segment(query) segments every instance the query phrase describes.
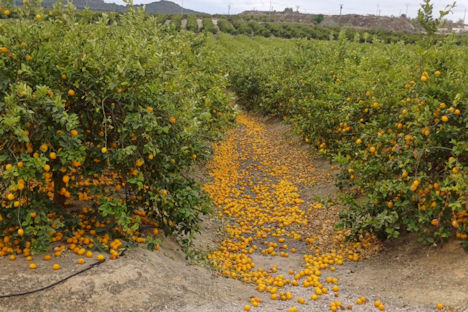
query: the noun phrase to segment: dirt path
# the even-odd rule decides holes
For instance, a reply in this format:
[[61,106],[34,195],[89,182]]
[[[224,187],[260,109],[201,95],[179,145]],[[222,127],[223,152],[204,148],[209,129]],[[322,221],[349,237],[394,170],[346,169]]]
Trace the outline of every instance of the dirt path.
[[[326,161],[316,156],[291,133],[289,128],[275,121],[270,121],[242,114],[238,119],[240,126],[228,133],[225,140],[216,145],[216,153],[204,172],[197,173],[219,209],[218,215],[203,221],[205,229],[196,239],[197,249],[210,252],[208,258],[220,271],[215,271],[202,264],[189,264],[175,243],[167,238],[159,251],[153,252],[138,248],[131,250],[119,260],[109,261],[54,288],[37,294],[0,300],[0,311],[142,311],[195,312],[242,311],[247,304],[254,311],[270,312],[277,311],[324,311],[347,309],[350,304],[353,311],[379,311],[374,305],[374,300],[380,300],[388,311],[435,311],[437,302],[445,303],[448,311],[468,311],[468,258],[458,245],[451,243],[440,248],[421,247],[408,237],[383,245],[368,237],[361,245],[343,241],[344,234],[333,229],[341,207],[335,203],[337,191],[333,184],[334,168]],[[46,285],[82,268],[76,264],[78,256],[68,253],[56,260],[63,268],[59,271],[51,271],[51,263],[38,259],[38,270],[27,270],[28,262],[19,258],[13,263],[4,258],[0,258],[0,294],[27,290]],[[366,296],[366,303],[357,305],[355,300]],[[321,294],[315,300],[310,297],[317,293]],[[304,298],[304,304],[298,302],[298,298]]]
[[[209,259],[221,270],[223,275],[240,279],[255,285],[257,292],[252,292],[250,302],[246,301],[247,306],[256,311],[323,311],[347,309],[358,311],[434,311],[436,306],[440,302],[450,306],[449,310],[468,310],[468,263],[468,259],[459,246],[450,243],[442,250],[424,248],[407,240],[404,248],[394,248],[379,256],[371,257],[384,247],[371,237],[364,238],[360,244],[344,241],[345,233],[334,229],[341,207],[335,204],[337,192],[333,184],[334,168],[325,161],[313,156],[284,126],[275,122],[268,123],[251,116],[241,115],[238,119],[240,127],[230,133],[227,139],[216,146],[216,154],[210,166],[213,182],[204,186],[220,210],[220,216],[227,222],[226,231],[229,235],[221,244],[221,248],[209,255]],[[367,303],[357,304],[357,300],[364,296]],[[382,305],[377,308],[374,301],[380,301]]]

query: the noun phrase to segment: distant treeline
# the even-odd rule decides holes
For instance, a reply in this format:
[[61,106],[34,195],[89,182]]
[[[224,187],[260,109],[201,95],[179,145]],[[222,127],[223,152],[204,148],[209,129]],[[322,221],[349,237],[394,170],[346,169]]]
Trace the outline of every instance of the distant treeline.
[[[408,44],[412,44],[420,40],[425,35],[421,33],[400,33],[392,32],[382,29],[357,30],[350,28],[334,28],[324,27],[314,24],[269,22],[241,16],[216,16],[212,18],[205,15],[189,15],[183,16],[179,15],[160,15],[158,19],[162,24],[167,24],[174,29],[180,30],[183,19],[187,19],[186,30],[196,32],[201,32],[205,31],[213,33],[221,32],[236,35],[289,38],[301,38],[323,40],[337,40],[340,36],[344,36],[349,40],[364,43],[379,40],[385,43],[389,43],[402,41]],[[455,39],[458,44],[468,45],[468,34],[456,34]],[[435,35],[435,41],[445,38],[448,35]],[[202,19],[202,27],[198,27],[197,19]],[[213,20],[217,21],[217,29],[213,24]]]

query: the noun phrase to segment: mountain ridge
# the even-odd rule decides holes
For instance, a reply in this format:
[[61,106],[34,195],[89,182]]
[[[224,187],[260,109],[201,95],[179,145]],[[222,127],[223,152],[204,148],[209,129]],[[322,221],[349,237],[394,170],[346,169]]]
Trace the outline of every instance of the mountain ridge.
[[[145,12],[151,14],[157,13],[166,14],[204,14],[203,12],[199,12],[181,7],[181,6],[171,1],[165,0],[160,0],[145,5]],[[127,9],[126,5],[121,5],[114,3],[109,3],[102,0],[73,0],[69,2],[71,2],[80,10],[87,8],[91,10],[100,11],[104,11],[125,12]],[[43,7],[48,8],[52,8],[53,4],[57,2],[56,0],[44,0],[42,3]],[[15,0],[14,5],[18,6],[22,6],[23,4],[22,0]],[[62,3],[66,4],[68,1],[62,0]],[[136,7],[141,7],[144,5],[133,5]]]

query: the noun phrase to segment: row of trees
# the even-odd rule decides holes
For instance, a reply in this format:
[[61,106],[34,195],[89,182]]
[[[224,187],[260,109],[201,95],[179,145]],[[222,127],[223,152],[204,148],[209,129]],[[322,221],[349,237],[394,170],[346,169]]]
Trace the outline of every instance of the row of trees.
[[[194,15],[181,16],[181,15],[165,15],[157,17],[160,24],[166,23],[178,31],[182,28],[182,19],[186,20],[185,30],[196,32],[209,32],[215,34],[219,31],[233,35],[239,35],[288,38],[299,38],[325,40],[338,40],[340,33],[349,40],[363,43],[375,40],[379,40],[385,43],[389,43],[402,41],[408,44],[412,44],[422,39],[423,34],[409,33],[397,33],[388,31],[381,29],[373,29],[365,31],[348,28],[330,28],[298,23],[287,23],[265,22],[259,21],[250,17],[242,18],[235,16],[227,18],[221,17],[217,19],[217,28],[213,22],[214,19],[207,17],[201,17]],[[468,35],[457,35],[456,40],[457,44],[468,44]],[[444,36],[440,35],[435,37],[436,42],[441,40]],[[197,19],[202,20],[199,27]]]

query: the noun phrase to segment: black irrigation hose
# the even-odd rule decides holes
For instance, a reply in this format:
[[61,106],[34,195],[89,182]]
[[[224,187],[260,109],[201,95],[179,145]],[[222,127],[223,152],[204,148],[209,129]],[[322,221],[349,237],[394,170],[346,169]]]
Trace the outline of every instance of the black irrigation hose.
[[[43,291],[51,288],[66,281],[71,278],[89,270],[104,263],[107,260],[102,260],[104,261],[99,261],[90,265],[86,268],[72,274],[58,281],[44,287],[37,289],[24,292],[8,294],[6,295],[0,295],[0,299],[5,298],[21,296],[27,295]],[[124,256],[125,253],[127,249],[126,247],[120,254],[119,256]]]

